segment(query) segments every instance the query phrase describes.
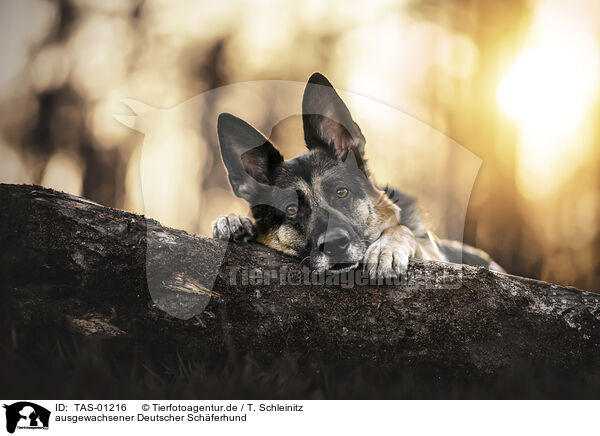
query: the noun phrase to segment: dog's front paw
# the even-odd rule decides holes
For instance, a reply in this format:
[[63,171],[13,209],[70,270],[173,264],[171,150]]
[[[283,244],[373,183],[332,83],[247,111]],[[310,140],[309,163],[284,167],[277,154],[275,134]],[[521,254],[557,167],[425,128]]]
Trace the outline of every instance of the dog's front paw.
[[366,271],[370,278],[391,277],[397,277],[405,273],[408,267],[409,260],[414,257],[417,246],[417,242],[413,233],[406,226],[396,226],[384,231],[378,240],[369,246],[365,255],[363,263]]
[[241,216],[234,214],[227,215],[221,216],[212,223],[212,234],[214,238],[228,241],[247,242],[254,240],[256,237],[256,230],[250,218],[245,216]]

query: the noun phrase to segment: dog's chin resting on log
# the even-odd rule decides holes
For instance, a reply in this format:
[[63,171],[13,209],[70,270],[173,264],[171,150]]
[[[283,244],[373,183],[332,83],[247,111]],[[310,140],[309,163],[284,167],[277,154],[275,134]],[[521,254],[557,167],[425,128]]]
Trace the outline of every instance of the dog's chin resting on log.
[[419,380],[444,380],[456,387],[477,389],[486,380],[519,370],[520,383],[530,383],[546,370],[563,378],[550,377],[551,383],[564,383],[565,374],[592,377],[598,387],[600,360],[600,296],[593,293],[494,272],[487,269],[430,261],[412,261],[401,283],[347,286],[334,283],[312,284],[297,280],[244,280],[252,270],[303,274],[299,260],[257,244],[229,244],[161,226],[158,222],[38,186],[0,184],[0,240],[2,244],[0,263],[0,325],[4,350],[26,353],[44,341],[54,341],[58,331],[81,338],[106,338],[123,349],[164,357],[175,355],[198,362],[214,362],[251,356],[256,365],[266,365],[283,355],[295,356],[311,368],[315,361],[333,377],[345,377],[357,368],[373,368],[374,374],[419,374]]

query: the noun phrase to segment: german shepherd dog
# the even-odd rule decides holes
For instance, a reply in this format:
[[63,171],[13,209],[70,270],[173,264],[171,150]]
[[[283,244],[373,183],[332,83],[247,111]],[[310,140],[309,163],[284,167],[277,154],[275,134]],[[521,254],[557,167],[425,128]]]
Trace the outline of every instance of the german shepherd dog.
[[503,271],[485,252],[455,241],[440,240],[424,225],[415,199],[389,186],[380,190],[373,182],[365,161],[365,138],[346,106],[329,81],[318,72],[310,77],[303,95],[302,116],[305,143],[308,151],[286,162],[271,141],[246,122],[228,113],[223,113],[218,117],[217,130],[222,156],[234,194],[250,202],[252,218],[235,215],[221,216],[212,223],[213,236],[222,240],[255,241],[308,263],[313,271],[345,271],[362,266],[371,278],[396,277],[406,272],[410,259],[426,259],[482,266]]

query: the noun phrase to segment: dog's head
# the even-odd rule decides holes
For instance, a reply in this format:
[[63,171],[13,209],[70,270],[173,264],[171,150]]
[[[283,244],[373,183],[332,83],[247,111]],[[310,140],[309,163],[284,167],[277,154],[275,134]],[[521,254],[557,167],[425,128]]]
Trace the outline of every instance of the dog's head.
[[236,195],[245,199],[250,203],[261,243],[282,252],[309,260],[311,268],[318,271],[352,268],[361,261],[369,245],[376,240],[384,229],[399,222],[399,209],[371,181],[364,157],[365,139],[358,125],[354,122],[348,109],[327,79],[319,73],[314,73],[308,81],[302,103],[302,114],[305,142],[309,151],[287,161],[267,138],[243,120],[226,113],[220,115],[218,121],[218,134],[223,160],[227,169],[230,183]]

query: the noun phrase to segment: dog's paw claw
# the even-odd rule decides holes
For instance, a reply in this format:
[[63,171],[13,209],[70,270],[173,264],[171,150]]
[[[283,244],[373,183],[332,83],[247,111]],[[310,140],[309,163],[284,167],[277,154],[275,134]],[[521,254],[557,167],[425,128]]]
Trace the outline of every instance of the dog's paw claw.
[[406,273],[408,266],[410,257],[408,252],[403,250],[404,251],[393,252],[393,262],[392,264],[393,270],[397,276],[399,276]]
[[227,241],[248,242],[254,240],[256,236],[256,230],[250,218],[245,216],[241,216],[234,214],[227,215],[221,216],[212,223],[212,234],[214,238]]

